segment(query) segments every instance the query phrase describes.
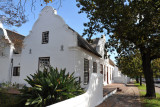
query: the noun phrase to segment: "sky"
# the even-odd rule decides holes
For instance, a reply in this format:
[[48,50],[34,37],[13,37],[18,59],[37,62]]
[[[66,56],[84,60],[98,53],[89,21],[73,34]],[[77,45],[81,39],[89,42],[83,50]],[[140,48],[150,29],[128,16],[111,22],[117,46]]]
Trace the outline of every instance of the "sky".
[[[45,6],[51,6],[55,9],[57,10],[57,14],[61,16],[63,18],[67,25],[68,25],[81,35],[82,35],[84,28],[83,23],[90,21],[87,18],[85,13],[81,13],[81,14],[78,13],[80,9],[75,5],[77,4],[76,0],[62,0],[61,7],[59,7],[59,2],[53,3],[49,3],[46,5],[45,3],[41,2],[39,2],[40,0],[36,0],[38,1],[34,4],[35,8],[33,6],[33,10],[31,12],[31,1],[33,0],[28,0],[25,7],[26,9],[26,14],[28,18],[28,21],[20,27],[4,26],[6,28],[12,30],[14,30],[20,34],[27,36],[32,29],[33,24],[34,24],[38,17],[41,11]],[[116,54],[114,54],[108,53],[112,56],[110,57],[115,63],[115,58],[114,58]],[[99,37],[103,34],[99,34],[95,36],[92,37],[94,38]],[[106,35],[106,39],[108,40],[108,35]],[[17,0],[15,0],[16,3]],[[41,5],[42,3],[42,7]],[[41,0],[42,1],[44,0]]]

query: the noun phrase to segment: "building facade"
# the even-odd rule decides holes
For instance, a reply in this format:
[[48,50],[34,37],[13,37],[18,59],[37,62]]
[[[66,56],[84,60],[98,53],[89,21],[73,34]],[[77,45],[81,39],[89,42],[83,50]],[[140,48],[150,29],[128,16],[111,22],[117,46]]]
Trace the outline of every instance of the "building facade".
[[[105,49],[106,40],[104,35],[103,37],[94,39],[90,42],[88,42],[78,34],[78,33],[68,26],[52,7],[46,6],[41,12],[38,19],[34,24],[28,36],[23,36],[9,30],[4,29],[2,25],[0,27],[0,38],[4,38],[6,46],[0,50],[1,53],[0,58],[0,71],[2,75],[0,75],[0,83],[8,81],[15,83],[24,84],[28,85],[24,80],[26,77],[37,72],[38,70],[42,70],[46,66],[52,65],[50,66],[56,67],[60,70],[66,68],[67,72],[71,73],[75,72],[74,75],[80,79],[82,87],[88,87],[89,82],[91,73],[101,73],[104,78],[104,85],[112,83],[112,72],[114,68],[114,63],[108,58],[107,53]],[[16,45],[16,40],[23,41],[20,46]],[[13,38],[13,34],[14,36],[16,38]]]
[[116,83],[122,83],[126,84],[130,82],[131,81],[129,76],[128,78],[127,75],[123,75],[120,70],[119,70],[117,66],[115,66],[113,72],[113,82]]

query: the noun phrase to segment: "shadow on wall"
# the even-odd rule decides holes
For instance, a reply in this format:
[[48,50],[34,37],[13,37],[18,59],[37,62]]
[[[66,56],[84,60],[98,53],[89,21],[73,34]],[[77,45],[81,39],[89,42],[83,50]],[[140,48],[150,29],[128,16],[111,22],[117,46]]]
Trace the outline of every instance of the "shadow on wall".
[[103,79],[101,74],[93,73],[91,75],[90,84],[89,82],[89,87],[86,93],[83,94],[78,96],[64,101],[48,106],[49,107],[93,107],[99,105],[103,100]]
[[[92,56],[92,53],[90,56],[90,52],[88,55],[85,50],[82,49],[82,51],[80,51],[80,55],[77,56],[79,57],[75,60],[78,60],[75,66],[75,68],[74,66],[76,73],[75,71],[75,76],[80,77],[81,77],[81,85],[84,89],[85,87],[85,90],[87,90],[89,86],[88,84],[86,85],[84,85],[84,59],[88,59],[89,61],[89,80],[90,82],[91,75],[93,72],[93,62],[95,62],[99,63],[98,57]],[[97,73],[99,69],[98,70],[98,65],[97,68]],[[84,51],[86,52],[83,52]],[[94,57],[96,58],[93,58]]]

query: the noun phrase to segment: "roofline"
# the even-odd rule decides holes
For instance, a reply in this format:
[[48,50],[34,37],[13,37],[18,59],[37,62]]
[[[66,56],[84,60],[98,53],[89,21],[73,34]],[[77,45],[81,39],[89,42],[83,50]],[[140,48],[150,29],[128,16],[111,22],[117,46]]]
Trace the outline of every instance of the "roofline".
[[10,31],[21,36],[25,37],[27,37],[23,35],[11,30],[7,29],[4,29]]
[[[109,61],[110,65],[116,66],[114,62],[109,58]],[[111,60],[112,64],[110,62]]]
[[[91,48],[92,50],[89,50],[82,46],[84,46],[78,45],[80,47],[97,56],[102,58],[102,56],[82,36],[80,36],[80,34],[77,33],[76,31],[67,25],[69,29],[77,34],[77,39],[81,38],[86,43],[90,49]],[[92,50],[94,50],[92,51]],[[93,51],[94,51],[94,52]]]
[[[79,38],[82,38],[89,47],[89,48],[91,48],[92,50],[89,50],[84,47],[82,45],[77,45],[91,53],[95,55],[102,58],[102,56],[84,38],[79,35],[77,35],[77,39],[79,37]],[[93,51],[92,51],[93,50]]]

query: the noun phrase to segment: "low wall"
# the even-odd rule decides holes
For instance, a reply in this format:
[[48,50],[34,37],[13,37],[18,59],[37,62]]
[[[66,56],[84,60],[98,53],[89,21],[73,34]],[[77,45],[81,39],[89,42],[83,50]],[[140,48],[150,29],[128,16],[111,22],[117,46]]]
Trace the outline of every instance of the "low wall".
[[122,83],[126,84],[130,82],[130,78],[125,76],[120,76],[122,77],[114,77],[113,79],[115,84],[116,83]]
[[48,106],[49,107],[94,107],[100,104],[103,100],[103,78],[101,74],[93,73],[92,72],[90,80],[89,87],[86,93],[83,94],[78,96],[64,101]]

